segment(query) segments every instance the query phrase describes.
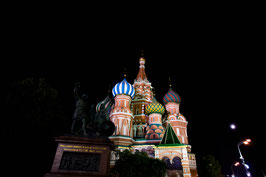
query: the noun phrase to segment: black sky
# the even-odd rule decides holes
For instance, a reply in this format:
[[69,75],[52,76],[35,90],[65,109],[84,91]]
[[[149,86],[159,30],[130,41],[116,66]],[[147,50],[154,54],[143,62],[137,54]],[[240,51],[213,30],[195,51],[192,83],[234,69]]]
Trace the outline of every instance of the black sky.
[[[141,18],[133,15],[123,19],[119,14],[112,16],[74,16],[61,14],[35,13],[21,16],[17,15],[5,19],[4,31],[2,35],[2,80],[11,80],[29,77],[46,77],[60,92],[66,105],[73,109],[73,86],[76,81],[80,81],[89,95],[92,105],[105,98],[109,85],[113,86],[122,80],[125,66],[127,70],[127,80],[132,84],[138,72],[140,52],[143,48],[146,61],[146,73],[149,80],[156,89],[157,100],[162,103],[162,98],[168,90],[168,77],[171,76],[173,88],[181,97],[181,106],[180,110],[188,120],[188,129],[189,141],[192,146],[192,151],[200,156],[207,154],[214,154],[222,165],[224,173],[230,174],[230,165],[238,159],[236,142],[249,137],[254,141],[249,148],[243,147],[243,156],[253,164],[262,169],[265,156],[262,150],[265,150],[264,139],[265,99],[266,99],[264,54],[262,24],[250,17],[237,15],[228,17],[221,14],[183,17],[173,16],[147,15]],[[238,125],[238,129],[234,131],[229,130],[229,125],[232,121]]]

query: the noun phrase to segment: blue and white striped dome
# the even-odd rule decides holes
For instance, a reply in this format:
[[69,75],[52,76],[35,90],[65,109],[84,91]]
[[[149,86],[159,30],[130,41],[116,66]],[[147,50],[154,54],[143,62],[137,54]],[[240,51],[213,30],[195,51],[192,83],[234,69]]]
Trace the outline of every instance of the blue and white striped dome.
[[133,98],[135,94],[135,91],[133,86],[127,82],[125,78],[124,78],[122,82],[118,83],[113,87],[112,92],[112,93],[114,97],[118,94],[125,94],[131,96],[131,98]]

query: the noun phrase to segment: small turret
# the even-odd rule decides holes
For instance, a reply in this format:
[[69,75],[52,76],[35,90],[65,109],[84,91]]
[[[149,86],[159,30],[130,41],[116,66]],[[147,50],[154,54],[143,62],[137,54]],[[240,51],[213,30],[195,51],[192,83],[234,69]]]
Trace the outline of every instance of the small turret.
[[188,144],[187,129],[187,122],[184,116],[180,113],[179,108],[181,102],[181,98],[180,97],[171,87],[171,82],[170,84],[170,88],[168,92],[165,95],[163,99],[167,112],[167,117],[168,123],[169,121],[171,125],[180,142],[184,144]]
[[164,106],[157,101],[155,97],[154,96],[152,103],[151,103],[146,107],[145,111],[149,116],[149,126],[147,126],[147,133],[145,137],[147,139],[160,139],[163,137],[164,131],[162,124],[162,116],[165,112],[165,110]]

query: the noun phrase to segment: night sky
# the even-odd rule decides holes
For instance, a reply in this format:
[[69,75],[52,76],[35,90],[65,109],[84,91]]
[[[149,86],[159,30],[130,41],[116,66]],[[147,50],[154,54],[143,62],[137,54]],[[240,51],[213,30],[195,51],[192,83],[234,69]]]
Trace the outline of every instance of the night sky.
[[[119,18],[119,13],[114,16],[94,18],[98,15],[80,19],[60,14],[53,16],[27,14],[23,16],[15,16],[5,22],[4,32],[2,36],[3,40],[1,67],[1,78],[4,83],[28,77],[45,77],[53,87],[58,89],[67,113],[70,120],[74,109],[73,88],[76,81],[80,82],[89,96],[90,104],[96,104],[106,97],[109,85],[113,87],[116,83],[122,81],[125,67],[127,71],[127,81],[133,84],[138,72],[140,52],[143,49],[146,62],[146,72],[148,79],[156,90],[156,98],[161,104],[164,94],[169,90],[168,77],[172,78],[172,87],[181,97],[180,112],[187,118],[189,142],[192,146],[192,151],[199,158],[207,154],[213,154],[220,163],[224,174],[231,174],[231,164],[238,160],[237,142],[251,137],[252,143],[249,147],[241,146],[242,153],[246,160],[254,169],[265,168],[265,142],[265,132],[264,115],[266,94],[265,77],[264,48],[261,44],[261,24],[251,19],[237,16],[233,18],[219,16],[215,18],[208,16],[188,18],[187,20],[176,18],[160,18],[149,16],[135,20],[131,17],[125,20]],[[237,129],[232,131],[229,127],[230,123],[236,123]],[[53,139],[49,139],[47,145],[52,144]],[[56,151],[55,147],[48,147],[52,150]]]

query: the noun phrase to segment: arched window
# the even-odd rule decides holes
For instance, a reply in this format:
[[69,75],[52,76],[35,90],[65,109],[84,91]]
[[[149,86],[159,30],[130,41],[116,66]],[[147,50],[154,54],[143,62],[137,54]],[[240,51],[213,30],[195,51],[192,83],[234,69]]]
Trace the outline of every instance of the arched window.
[[144,135],[146,135],[147,131],[145,126],[144,129]]
[[123,135],[127,135],[125,136],[129,135],[127,133],[127,127],[125,126],[123,126]]
[[137,107],[135,109],[135,114],[138,115],[139,113],[139,111]]
[[169,158],[167,157],[163,157],[162,159],[167,165],[167,169],[172,170],[182,170],[182,165],[181,160],[180,158],[176,156],[176,157],[173,158],[172,163],[171,163]]
[[167,169],[170,169],[171,167],[171,163],[169,158],[167,157],[163,157],[162,160],[166,163],[167,167]]
[[117,130],[118,132],[118,127],[119,126],[115,125],[115,135],[119,134],[118,133]]
[[143,127],[139,126],[137,131],[138,131],[137,135],[138,137],[142,137],[143,133],[142,132],[142,128]]
[[178,157],[174,157],[173,160],[172,165],[172,169],[175,170],[182,170],[182,166],[181,159]]
[[137,134],[137,130],[135,126],[134,125],[133,132],[135,138],[137,136],[136,132]]

